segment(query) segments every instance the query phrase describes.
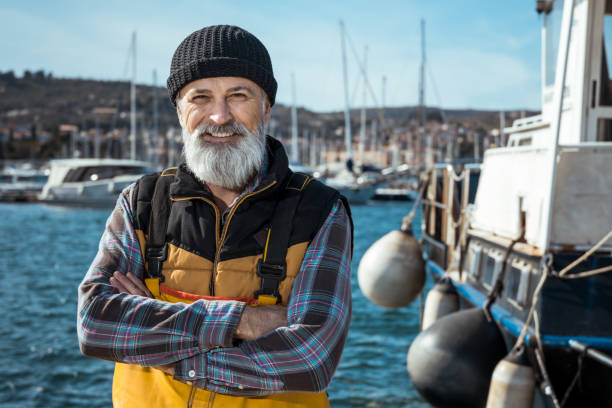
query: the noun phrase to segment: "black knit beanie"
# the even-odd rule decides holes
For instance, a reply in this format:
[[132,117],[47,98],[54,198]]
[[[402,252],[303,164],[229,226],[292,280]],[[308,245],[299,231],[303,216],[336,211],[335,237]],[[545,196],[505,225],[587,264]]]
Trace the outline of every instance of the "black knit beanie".
[[176,98],[179,92],[184,86],[193,81],[202,78],[235,76],[249,79],[259,85],[267,94],[270,104],[274,105],[277,88],[277,83],[274,77],[270,57],[264,45],[253,35],[240,27],[224,25],[206,27],[194,32],[184,39],[175,52],[171,63],[170,74],[167,80],[167,86],[171,102],[176,106]]

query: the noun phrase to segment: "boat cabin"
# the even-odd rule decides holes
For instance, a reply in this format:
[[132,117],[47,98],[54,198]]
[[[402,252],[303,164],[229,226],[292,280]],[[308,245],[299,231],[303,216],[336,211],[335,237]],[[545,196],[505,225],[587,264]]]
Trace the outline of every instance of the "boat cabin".
[[[507,147],[486,150],[470,228],[481,233],[511,239],[516,238],[524,225],[525,240],[533,249],[543,253],[562,250],[580,250],[593,245],[610,230],[612,223],[612,151],[612,86],[610,66],[612,51],[612,0],[556,0],[538,2],[542,25],[541,73],[542,77],[542,113],[537,116],[519,119],[503,131],[510,136]],[[611,241],[606,249],[612,249]]]

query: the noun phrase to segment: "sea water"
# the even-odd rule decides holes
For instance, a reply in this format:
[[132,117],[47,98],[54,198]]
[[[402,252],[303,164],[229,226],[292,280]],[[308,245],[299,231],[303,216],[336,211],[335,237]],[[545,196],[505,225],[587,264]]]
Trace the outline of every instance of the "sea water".
[[[99,240],[110,210],[53,207],[42,204],[2,204],[0,211],[0,407],[110,407],[113,363],[85,357],[79,351],[76,329],[77,288],[97,250]],[[406,370],[406,354],[410,343],[419,330],[419,308],[418,301],[407,307],[391,310],[375,306],[362,295],[357,283],[357,270],[359,259],[371,244],[391,230],[399,228],[403,217],[410,211],[411,203],[381,203],[353,207],[355,238],[352,281],[353,311],[349,334],[342,359],[328,390],[332,407],[428,407],[413,388]],[[418,213],[414,225],[420,223]]]

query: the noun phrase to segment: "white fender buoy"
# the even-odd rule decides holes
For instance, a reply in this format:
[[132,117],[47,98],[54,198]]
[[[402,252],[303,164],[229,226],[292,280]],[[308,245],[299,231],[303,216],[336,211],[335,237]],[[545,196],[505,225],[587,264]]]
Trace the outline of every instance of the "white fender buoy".
[[531,407],[533,403],[535,388],[535,378],[534,371],[526,357],[526,351],[524,347],[520,347],[516,350],[513,350],[503,359],[498,363],[493,373],[488,396],[486,408],[500,408]]
[[435,284],[427,294],[424,310],[422,324],[422,330],[427,329],[436,321],[442,317],[455,312],[459,310],[459,298],[456,290],[450,279],[445,277]]
[[411,303],[422,290],[425,282],[425,269],[420,245],[410,231],[395,230],[388,233],[373,244],[366,252],[361,259],[358,270],[358,282],[361,290],[368,299],[377,305],[389,308],[403,307]]

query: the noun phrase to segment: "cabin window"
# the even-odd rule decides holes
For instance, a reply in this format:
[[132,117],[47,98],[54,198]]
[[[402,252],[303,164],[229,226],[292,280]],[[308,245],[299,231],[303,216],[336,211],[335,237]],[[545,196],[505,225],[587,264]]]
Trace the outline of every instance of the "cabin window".
[[610,59],[612,55],[612,0],[606,1],[604,20],[603,23],[602,50],[601,77],[600,102],[599,100],[600,105],[612,105],[612,79],[610,69]]
[[92,167],[83,167],[72,169],[68,172],[63,181],[68,182],[94,181],[106,179],[110,179],[117,176],[126,175],[146,174],[149,170],[143,167],[127,166],[94,166]]
[[484,263],[483,283],[486,287],[491,288],[493,284],[496,277],[497,263],[497,257],[494,256],[492,252],[489,252]]
[[521,146],[527,146],[532,144],[532,138],[530,137],[526,137],[519,139],[518,145]]
[[27,182],[44,183],[48,180],[46,176],[36,175],[32,175],[34,176],[18,176],[16,177],[16,181],[21,182]]
[[522,273],[520,268],[516,265],[507,264],[505,273],[506,275],[506,281],[504,286],[505,294],[508,298],[515,299],[517,298]]
[[469,255],[469,259],[467,265],[469,265],[470,273],[473,277],[477,279],[479,275],[480,270],[481,250],[481,246],[475,246],[470,248]]
[[529,291],[531,272],[531,267],[527,264],[520,267],[520,279],[519,284],[517,289],[516,300],[521,306],[528,306],[528,301]]
[[603,119],[599,118],[597,122],[597,128],[596,141],[601,142],[608,142],[612,141],[612,119]]
[[554,0],[552,11],[546,16],[546,49],[545,62],[546,66],[545,71],[545,82],[546,86],[550,86],[554,85],[555,79],[555,75],[560,36],[564,0]]

